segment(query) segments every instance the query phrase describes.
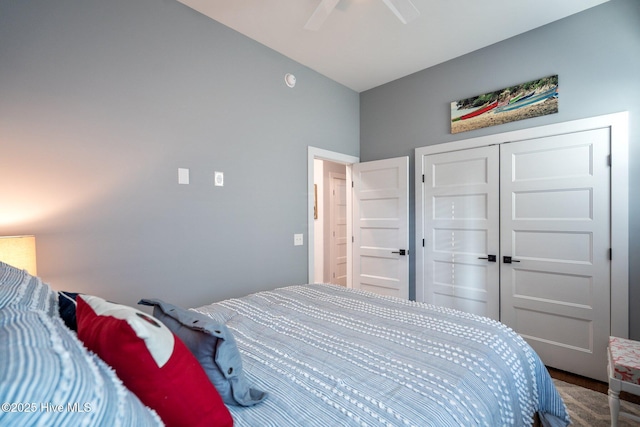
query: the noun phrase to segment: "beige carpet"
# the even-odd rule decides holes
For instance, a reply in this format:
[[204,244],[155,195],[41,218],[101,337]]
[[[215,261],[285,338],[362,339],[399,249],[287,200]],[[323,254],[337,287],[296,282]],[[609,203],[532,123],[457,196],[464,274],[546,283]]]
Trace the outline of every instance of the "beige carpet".
[[[605,427],[610,426],[610,415],[607,395],[555,379],[553,380],[566,405],[572,421],[572,426],[598,427]],[[640,406],[621,400],[621,411],[629,412],[640,417]],[[620,417],[618,426],[623,427],[640,426],[639,422]]]

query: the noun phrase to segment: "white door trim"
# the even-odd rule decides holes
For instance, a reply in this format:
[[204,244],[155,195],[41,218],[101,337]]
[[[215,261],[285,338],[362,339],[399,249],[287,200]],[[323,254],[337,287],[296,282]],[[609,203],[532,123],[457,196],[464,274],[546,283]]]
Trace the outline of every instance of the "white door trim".
[[628,338],[629,332],[629,247],[628,236],[629,228],[628,139],[628,111],[612,114],[531,128],[423,147],[415,149],[415,200],[416,266],[416,299],[421,302],[424,298],[423,288],[418,284],[423,283],[425,273],[423,264],[420,260],[424,260],[424,249],[421,244],[425,234],[423,219],[424,202],[422,196],[423,156],[431,154],[453,151],[521,140],[526,140],[554,135],[609,127],[611,134],[611,244],[613,256],[611,264],[611,335]]
[[[348,155],[310,146],[308,146],[308,183],[307,187],[308,203],[307,225],[308,269],[308,283],[314,283],[314,242],[315,242],[314,229],[314,159],[318,159],[325,160],[346,165],[346,176],[347,182],[351,182],[351,170],[350,165],[360,161],[359,157]],[[347,238],[347,287],[351,287],[352,270],[351,255],[352,248],[351,239]],[[351,191],[347,191],[347,236],[352,235],[351,206]]]

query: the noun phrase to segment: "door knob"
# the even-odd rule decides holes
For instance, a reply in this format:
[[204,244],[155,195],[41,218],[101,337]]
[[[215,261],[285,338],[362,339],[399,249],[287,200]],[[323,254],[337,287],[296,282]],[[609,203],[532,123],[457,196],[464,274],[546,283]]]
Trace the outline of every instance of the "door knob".
[[521,262],[518,260],[512,259],[512,257],[510,256],[503,256],[503,262],[507,264],[509,264],[515,262]]
[[486,257],[480,257],[477,259],[484,259],[489,261],[490,262],[496,262],[497,260],[497,259],[496,255],[489,255]]
[[402,256],[407,255],[405,254],[409,252],[404,249],[399,249],[399,251],[394,251],[390,252],[393,253],[398,254]]

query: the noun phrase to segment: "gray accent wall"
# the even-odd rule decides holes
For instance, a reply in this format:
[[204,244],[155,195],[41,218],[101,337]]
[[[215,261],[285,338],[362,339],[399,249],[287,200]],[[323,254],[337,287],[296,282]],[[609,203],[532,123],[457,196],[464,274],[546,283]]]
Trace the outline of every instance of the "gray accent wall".
[[[360,97],[361,131],[360,158],[365,161],[408,155],[412,157],[410,176],[414,176],[414,148],[435,144],[624,111],[629,111],[630,126],[629,133],[630,234],[629,238],[630,286],[630,338],[640,339],[640,311],[637,306],[640,296],[640,135],[640,3],[636,0],[612,0],[604,4],[567,18],[362,93]],[[450,133],[450,102],[553,74],[559,74],[559,113],[551,115],[454,135]],[[410,233],[415,231],[414,187],[411,179]],[[415,293],[415,268],[411,268],[411,291]],[[486,24],[484,31],[490,31],[495,22]],[[415,267],[415,260],[412,256],[411,263]]]
[[[359,94],[172,0],[0,0],[0,235],[36,234],[39,274],[55,288],[96,294],[121,303],[134,304],[142,297],[157,297],[187,308],[282,285],[307,283],[307,146],[359,156]],[[178,167],[190,169],[190,185],[178,185]],[[297,85],[293,90],[283,84],[285,72],[297,75]],[[305,233],[305,246],[293,246],[293,233]],[[214,187],[214,171],[224,172],[224,187]]]

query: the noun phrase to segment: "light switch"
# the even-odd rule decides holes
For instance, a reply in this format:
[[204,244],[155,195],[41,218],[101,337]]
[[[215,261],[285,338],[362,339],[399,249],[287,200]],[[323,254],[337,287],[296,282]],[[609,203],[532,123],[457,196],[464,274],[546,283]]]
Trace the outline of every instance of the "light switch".
[[294,246],[300,246],[304,244],[303,241],[303,234],[294,234]]
[[178,183],[181,184],[189,184],[189,169],[187,168],[178,168]]
[[214,171],[214,185],[217,186],[223,186],[224,184],[224,176],[223,172]]

